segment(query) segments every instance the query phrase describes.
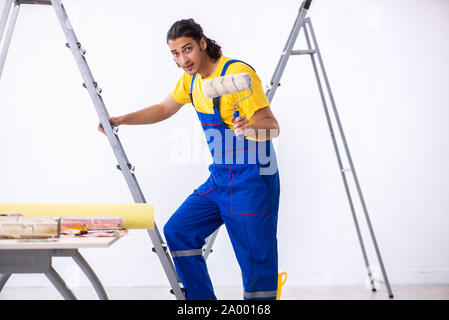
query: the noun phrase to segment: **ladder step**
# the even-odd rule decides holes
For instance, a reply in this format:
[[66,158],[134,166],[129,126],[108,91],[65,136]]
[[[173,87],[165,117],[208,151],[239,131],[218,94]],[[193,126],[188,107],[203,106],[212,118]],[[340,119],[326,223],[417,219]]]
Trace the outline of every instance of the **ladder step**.
[[[100,95],[102,92],[102,88],[99,87],[97,82],[93,82],[93,84],[96,89],[98,94]],[[87,89],[87,87],[85,83],[83,83],[83,87]]]
[[292,50],[291,53],[291,55],[298,55],[315,54],[316,52],[316,50]]
[[[183,287],[180,287],[181,292],[185,295],[186,291]],[[170,289],[170,293],[174,295],[174,293],[173,289]]]
[[[162,244],[162,247],[165,253],[167,253],[167,249],[168,249],[166,244]],[[157,253],[155,246],[154,248],[153,246],[152,251],[155,253]]]
[[[129,170],[130,170],[131,173],[134,173],[135,167],[136,166],[134,166],[129,163],[127,165]],[[115,166],[117,167],[117,169],[121,171],[121,169],[120,165]]]
[[[273,83],[270,84],[272,85],[266,85],[266,88],[269,92],[273,87]],[[278,83],[277,87],[281,86],[281,83]]]
[[[119,127],[116,127],[112,126],[113,132],[115,135],[119,135],[118,134]],[[102,124],[100,122],[100,128],[104,130],[104,128]]]
[[349,172],[353,171],[349,168],[345,168],[341,169],[341,172]]
[[21,4],[33,4],[46,5],[50,5],[52,4],[50,0],[18,0],[18,3]]
[[[77,44],[78,49],[80,49],[81,54],[84,55],[85,55],[86,51],[81,45],[80,42],[75,43]],[[70,48],[70,44],[68,43],[66,43],[66,47],[69,48]]]

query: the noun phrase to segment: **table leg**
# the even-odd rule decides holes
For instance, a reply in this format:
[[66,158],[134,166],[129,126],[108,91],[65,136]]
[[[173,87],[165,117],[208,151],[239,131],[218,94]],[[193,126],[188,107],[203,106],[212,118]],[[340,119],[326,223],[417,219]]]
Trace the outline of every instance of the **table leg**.
[[66,300],[76,300],[76,298],[72,291],[68,288],[66,284],[60,276],[53,268],[54,267],[50,267],[50,269],[45,274],[47,277]]
[[0,291],[1,291],[8,280],[10,278],[11,274],[0,274]]
[[108,300],[108,297],[105,290],[100,281],[93,270],[89,265],[87,262],[81,255],[77,250],[72,256],[74,260],[85,274],[88,278],[93,286],[98,295],[101,300]]

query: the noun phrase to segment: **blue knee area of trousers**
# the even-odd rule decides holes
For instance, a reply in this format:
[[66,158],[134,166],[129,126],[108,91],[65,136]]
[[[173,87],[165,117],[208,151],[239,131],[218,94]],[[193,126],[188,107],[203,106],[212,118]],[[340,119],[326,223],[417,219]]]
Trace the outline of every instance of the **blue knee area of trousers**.
[[199,195],[194,191],[181,205],[170,218],[164,227],[164,234],[171,251],[188,250],[201,248],[205,243],[205,239],[219,227],[224,223],[219,214],[219,210],[216,204],[208,199]]

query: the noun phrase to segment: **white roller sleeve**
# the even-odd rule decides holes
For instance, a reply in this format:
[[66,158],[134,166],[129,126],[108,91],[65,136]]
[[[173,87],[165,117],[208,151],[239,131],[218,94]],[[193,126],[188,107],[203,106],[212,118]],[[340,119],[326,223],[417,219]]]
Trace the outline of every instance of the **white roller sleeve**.
[[246,73],[242,73],[238,74],[233,74],[221,77],[214,78],[203,81],[202,90],[204,94],[207,98],[213,98],[228,94],[230,94],[245,91],[251,89],[251,80],[250,76]]

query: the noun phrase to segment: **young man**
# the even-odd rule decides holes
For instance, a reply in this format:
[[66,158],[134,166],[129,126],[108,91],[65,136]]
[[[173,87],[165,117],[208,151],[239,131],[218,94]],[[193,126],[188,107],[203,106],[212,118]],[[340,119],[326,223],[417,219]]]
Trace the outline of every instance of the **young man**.
[[[163,230],[179,277],[186,291],[186,299],[216,299],[202,252],[206,238],[224,223],[242,272],[245,299],[275,299],[277,291],[277,241],[276,234],[280,189],[276,157],[271,140],[279,135],[279,126],[270,108],[259,78],[252,67],[243,62],[230,59],[222,55],[220,46],[204,35],[201,26],[191,19],[174,22],[167,34],[167,42],[176,64],[185,71],[173,91],[160,103],[132,113],[108,119],[115,126],[123,125],[152,124],[167,119],[178,111],[184,104],[192,103],[204,130],[213,160],[209,167],[210,177],[191,194],[170,218]],[[246,73],[251,77],[253,94],[235,105],[241,116],[233,118],[233,103],[248,95],[250,91],[229,94],[216,99],[207,99],[201,91],[203,80],[237,73]]]

